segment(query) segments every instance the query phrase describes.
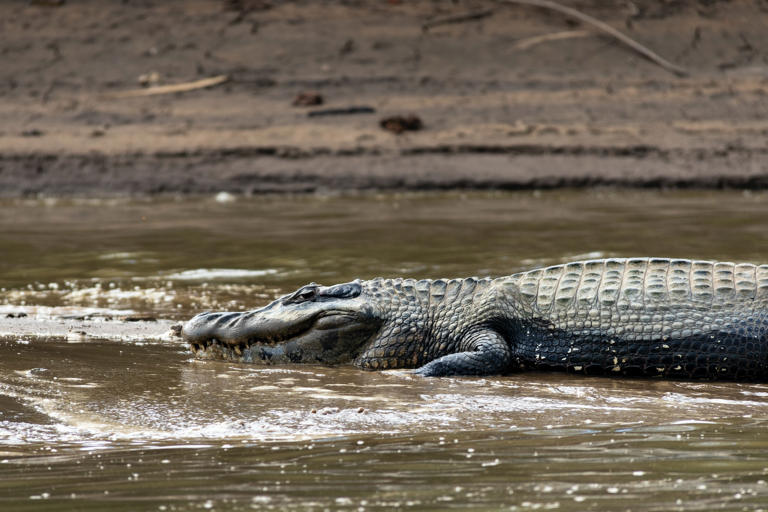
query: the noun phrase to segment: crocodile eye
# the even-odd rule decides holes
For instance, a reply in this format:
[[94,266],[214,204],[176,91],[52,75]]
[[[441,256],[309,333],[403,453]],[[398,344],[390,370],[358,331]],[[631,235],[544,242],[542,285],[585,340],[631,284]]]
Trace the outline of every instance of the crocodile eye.
[[303,300],[310,300],[315,297],[317,293],[317,289],[315,288],[306,288],[308,289],[301,290],[298,295],[297,298],[299,298]]
[[319,285],[312,283],[311,284],[303,287],[298,290],[292,294],[283,299],[283,303],[298,303],[313,300],[317,296]]

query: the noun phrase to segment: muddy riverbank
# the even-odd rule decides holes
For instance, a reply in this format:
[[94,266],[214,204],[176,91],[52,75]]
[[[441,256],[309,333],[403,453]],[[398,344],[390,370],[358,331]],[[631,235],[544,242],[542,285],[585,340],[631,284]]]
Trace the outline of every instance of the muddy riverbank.
[[[671,73],[588,26],[548,10],[481,0],[454,3],[228,2],[219,1],[106,3],[93,1],[31,2],[18,0],[0,4],[2,71],[0,77],[0,197],[231,193],[246,194],[374,189],[537,188],[596,185],[764,188],[768,185],[768,33],[764,31],[768,8],[759,1],[712,2],[590,1],[563,2],[611,25],[687,71],[686,77]],[[208,79],[221,83],[185,92],[130,96],[126,92]],[[382,118],[412,114],[422,119],[422,129],[395,134],[380,127]],[[316,91],[323,99],[321,106],[292,106],[301,91]],[[352,108],[358,113],[327,115],[322,111]]]

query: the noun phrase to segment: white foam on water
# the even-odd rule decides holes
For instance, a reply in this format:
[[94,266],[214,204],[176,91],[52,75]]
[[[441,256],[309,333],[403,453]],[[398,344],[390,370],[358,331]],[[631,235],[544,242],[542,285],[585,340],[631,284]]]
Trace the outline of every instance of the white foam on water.
[[163,277],[174,280],[198,280],[221,279],[238,279],[260,277],[268,275],[273,275],[279,272],[275,269],[259,269],[255,270],[241,269],[218,268],[206,269],[193,269],[175,273]]
[[131,309],[120,309],[93,307],[65,306],[4,305],[0,305],[0,315],[24,313],[39,319],[78,317],[116,317],[136,314],[136,311]]

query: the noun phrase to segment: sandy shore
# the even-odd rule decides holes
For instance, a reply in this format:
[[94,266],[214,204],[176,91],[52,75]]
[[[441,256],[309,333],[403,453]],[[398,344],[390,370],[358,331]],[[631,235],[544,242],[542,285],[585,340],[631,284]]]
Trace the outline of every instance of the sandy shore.
[[[16,1],[0,4],[0,50],[4,63],[0,85],[0,197],[166,194],[300,192],[373,189],[532,188],[597,185],[765,188],[768,184],[768,11],[760,2],[563,1],[611,25],[686,70],[686,77],[671,73],[590,27],[548,10],[489,1],[440,2],[275,2],[253,0],[126,3],[70,0],[64,3]],[[129,96],[137,88],[191,83],[212,78],[222,82],[211,87],[164,94]],[[380,127],[383,117],[411,114],[422,119],[422,130],[395,134]],[[294,97],[304,90],[321,94],[323,105],[293,106]],[[362,114],[312,115],[318,110],[364,107]]]

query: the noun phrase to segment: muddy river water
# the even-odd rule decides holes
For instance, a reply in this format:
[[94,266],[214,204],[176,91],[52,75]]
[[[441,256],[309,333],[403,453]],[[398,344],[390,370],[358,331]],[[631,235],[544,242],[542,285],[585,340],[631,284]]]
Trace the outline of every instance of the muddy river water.
[[[768,510],[768,385],[595,378],[535,373],[489,378],[417,378],[404,372],[364,372],[351,367],[263,367],[194,360],[181,343],[167,336],[107,339],[49,336],[41,332],[0,337],[0,510],[453,510]],[[583,258],[644,255],[768,262],[768,194],[732,192],[565,191],[538,193],[331,196],[90,201],[38,200],[0,202],[0,311],[6,324],[21,312],[27,321],[49,314],[95,322],[118,318],[180,320],[204,309],[240,309],[258,306],[307,282],[331,283],[378,276],[442,277],[504,275],[530,267]]]

